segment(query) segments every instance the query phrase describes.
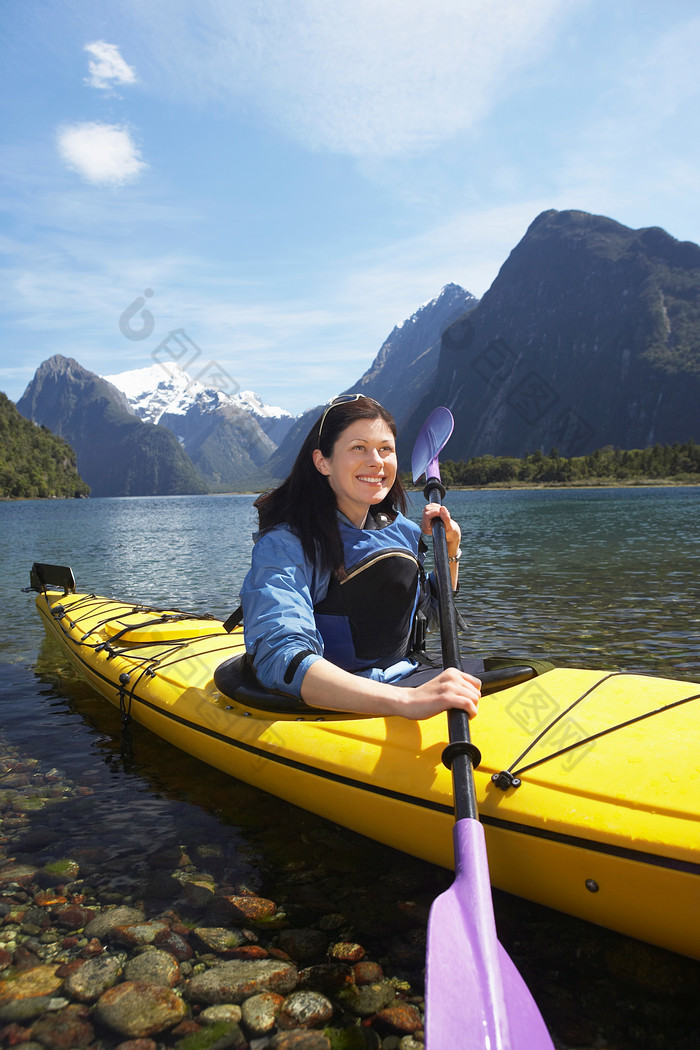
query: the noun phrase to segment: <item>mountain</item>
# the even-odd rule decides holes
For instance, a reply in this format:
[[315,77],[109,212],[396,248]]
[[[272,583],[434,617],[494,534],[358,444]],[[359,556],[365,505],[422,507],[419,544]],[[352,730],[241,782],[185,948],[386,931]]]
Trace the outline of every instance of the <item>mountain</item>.
[[229,394],[217,388],[207,387],[191,377],[173,361],[166,366],[159,364],[103,377],[123,393],[132,409],[140,419],[157,424],[161,422],[164,416],[184,416],[195,403],[200,402],[204,411],[214,411],[223,406],[232,406],[250,413],[274,444],[278,445],[294,422],[292,414],[282,408],[264,404],[259,396],[252,391],[241,391],[235,394]]
[[105,380],[84,368],[72,359],[57,354],[41,365],[17,405],[18,411],[26,418],[47,428],[70,443],[76,452],[78,469],[95,496],[134,495],[164,495],[205,492],[208,488],[170,430],[139,421],[121,391]]
[[[437,297],[425,304],[409,318],[395,327],[383,344],[370,367],[347,391],[363,393],[377,400],[391,412],[395,419],[400,433],[426,388],[430,389],[435,381],[439,360],[441,334],[459,317],[463,317],[476,307],[478,300],[469,292],[455,284],[446,285]],[[310,427],[324,407],[318,406],[303,414],[294,424],[276,452],[272,455],[265,468],[269,481],[286,476]]]
[[38,426],[23,417],[5,394],[0,393],[0,498],[30,498],[41,497],[70,498],[88,495],[90,490],[77,471],[75,451],[61,438],[56,436],[44,427]]
[[435,380],[439,362],[440,340],[445,328],[459,317],[463,317],[477,306],[478,300],[470,293],[456,284],[449,284],[443,288],[440,294],[395,328],[385,341],[370,367],[350,389],[370,396],[377,400],[393,414],[399,430],[410,415],[412,407]]
[[198,470],[212,488],[218,490],[250,484],[254,487],[258,473],[289,429],[293,421],[291,414],[282,409],[264,405],[258,396],[249,390],[232,395],[217,388],[203,386],[172,362],[165,366],[157,363],[152,366],[103,377],[122,392],[131,408],[141,420],[167,428],[174,433]]
[[399,449],[404,463],[420,426],[434,405],[447,404],[455,418],[455,431],[445,452],[455,460],[486,454],[518,456],[555,447],[564,455],[584,454],[609,444],[626,449],[700,438],[700,246],[678,241],[660,228],[633,230],[610,219],[578,211],[549,211],[536,218],[502,267],[494,283],[475,308],[444,331],[434,381],[413,412],[404,431]]
[[[700,439],[700,247],[655,228],[633,230],[605,217],[582,212],[550,210],[535,219],[480,302],[453,283],[391,332],[368,369],[348,389],[374,397],[390,409],[399,423],[399,460],[407,470],[416,434],[435,405],[448,405],[456,419],[445,457],[457,460],[486,454],[519,456],[555,448],[564,456],[581,455],[602,447],[637,448]],[[251,392],[234,395],[200,385],[171,364],[103,378],[58,355],[42,365],[17,406],[21,413],[69,441],[77,453],[78,470],[96,495],[220,491],[267,486],[287,474],[320,405],[294,421],[289,413],[262,405]]]

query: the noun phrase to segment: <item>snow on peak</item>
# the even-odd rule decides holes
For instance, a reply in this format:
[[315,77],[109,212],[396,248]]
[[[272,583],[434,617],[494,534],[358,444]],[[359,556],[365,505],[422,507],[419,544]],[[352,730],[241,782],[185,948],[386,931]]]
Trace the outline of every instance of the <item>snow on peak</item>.
[[156,363],[150,366],[102,377],[119,389],[125,396],[140,419],[157,424],[164,413],[171,412],[184,415],[204,388],[193,380],[175,363],[168,364],[168,368]]
[[257,416],[269,418],[292,418],[292,414],[278,406],[272,406],[264,404],[259,395],[252,391],[248,390],[244,390],[233,396],[232,400],[242,408],[252,412]]
[[231,405],[263,418],[276,419],[292,418],[291,414],[282,408],[265,405],[259,396],[252,391],[246,391],[230,394],[215,387],[207,387],[197,380],[192,378],[174,361],[166,365],[157,363],[141,368],[102,377],[123,392],[139,419],[157,424],[164,414],[184,416],[195,403],[209,412],[219,407]]

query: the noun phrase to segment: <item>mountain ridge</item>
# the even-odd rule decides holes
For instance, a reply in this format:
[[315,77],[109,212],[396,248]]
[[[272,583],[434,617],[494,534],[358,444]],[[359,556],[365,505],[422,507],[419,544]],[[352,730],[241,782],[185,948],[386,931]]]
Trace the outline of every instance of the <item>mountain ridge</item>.
[[444,330],[435,382],[417,404],[403,434],[403,454],[432,407],[444,403],[455,416],[455,429],[447,452],[453,460],[488,454],[518,456],[555,447],[564,455],[583,454],[608,445],[629,449],[699,437],[697,405],[700,394],[700,246],[676,240],[658,227],[633,230],[609,218],[578,211],[548,210],[534,220],[475,309]]
[[279,443],[272,432],[282,437],[293,421],[293,415],[282,407],[266,405],[254,391],[246,390],[231,394],[214,387],[207,387],[197,380],[192,378],[174,361],[165,366],[159,363],[101,377],[120,390],[135,413],[144,421],[158,424],[164,414],[184,416],[192,405],[201,399],[210,411],[222,406],[232,405],[249,412],[275,443]]
[[[370,365],[357,382],[339,393],[358,392],[377,399],[392,413],[400,431],[422,391],[431,385],[438,367],[441,334],[457,317],[466,315],[479,302],[472,294],[459,286],[452,283],[443,287],[438,295],[420,307],[413,315],[394,327]],[[268,485],[286,476],[309,429],[325,406],[319,405],[307,411],[295,422],[283,442],[265,465],[261,481]]]
[[[675,239],[658,227],[634,230],[602,215],[549,209],[535,218],[480,301],[453,283],[392,330],[366,371],[343,392],[361,392],[382,402],[398,420],[400,463],[408,463],[417,432],[436,404],[448,405],[456,425],[445,455],[456,461],[482,455],[519,456],[556,449],[566,457],[606,447],[639,448],[700,438],[700,245]],[[75,362],[57,355],[43,363],[18,404],[20,411],[65,437],[76,448],[80,473],[99,495],[104,478],[83,466],[101,445],[103,455],[138,458],[138,441],[144,441],[151,472],[152,491],[231,491],[267,487],[287,475],[307,430],[324,406],[312,408],[296,420],[283,410],[237,401],[215,388],[199,390],[185,373],[170,388],[162,375],[155,373],[156,387],[165,384],[158,405],[153,390],[125,393],[107,380],[126,382],[140,370],[102,379]],[[131,480],[108,482],[120,492],[133,492],[134,471],[144,473],[138,465],[126,471]],[[288,428],[277,448],[264,427],[278,424]],[[151,412],[158,426],[142,421]],[[151,431],[170,435],[154,439]],[[131,448],[121,447],[129,435]]]
[[171,431],[144,423],[136,417],[121,391],[71,358],[55,355],[42,363],[16,406],[21,415],[47,428],[70,443],[76,454],[79,473],[90,486],[94,496],[113,495],[166,495],[207,492],[207,486]]
[[277,447],[276,437],[283,438],[294,420],[291,414],[280,408],[264,405],[259,396],[250,391],[232,394],[215,387],[207,387],[192,378],[174,362],[165,367],[159,363],[105,377],[124,394],[131,408],[143,421],[169,429],[176,437],[198,471],[210,487],[223,491],[238,486],[257,473]]

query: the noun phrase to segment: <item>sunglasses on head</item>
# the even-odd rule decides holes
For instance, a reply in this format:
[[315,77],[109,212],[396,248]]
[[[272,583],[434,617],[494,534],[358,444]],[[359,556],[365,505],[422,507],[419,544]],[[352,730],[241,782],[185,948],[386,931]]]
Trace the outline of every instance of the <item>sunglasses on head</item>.
[[364,398],[381,408],[381,405],[376,400],[362,393],[350,393],[346,394],[342,394],[334,398],[327,406],[321,418],[318,434],[318,440],[320,441],[322,432],[326,417],[331,409],[339,405],[351,403]]

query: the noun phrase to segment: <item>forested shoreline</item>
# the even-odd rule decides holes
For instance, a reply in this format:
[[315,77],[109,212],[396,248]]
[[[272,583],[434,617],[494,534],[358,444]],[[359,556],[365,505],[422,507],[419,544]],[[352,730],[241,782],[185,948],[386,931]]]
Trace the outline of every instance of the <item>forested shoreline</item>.
[[87,496],[91,490],[78,473],[75,453],[68,443],[48,430],[24,419],[4,393],[0,393],[0,499],[50,498],[71,498]]
[[[608,446],[584,456],[564,457],[554,448],[546,454],[539,450],[520,458],[507,456],[482,456],[463,461],[446,460],[440,463],[442,479],[446,486],[454,488],[492,487],[585,486],[657,484],[700,484],[700,444],[690,441],[668,445],[656,444],[644,449],[625,450]],[[411,474],[404,474],[404,482],[411,488]]]

